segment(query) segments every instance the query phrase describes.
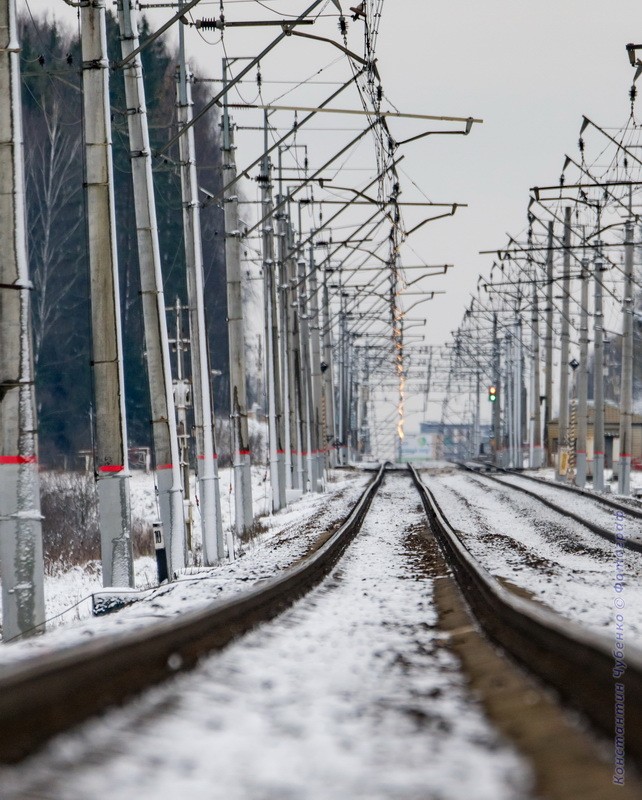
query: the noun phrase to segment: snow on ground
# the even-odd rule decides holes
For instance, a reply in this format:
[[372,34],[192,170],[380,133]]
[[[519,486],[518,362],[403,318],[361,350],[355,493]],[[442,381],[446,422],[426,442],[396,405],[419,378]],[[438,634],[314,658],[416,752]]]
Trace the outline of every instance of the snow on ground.
[[519,758],[492,732],[465,687],[454,657],[443,647],[431,598],[433,581],[422,568],[422,558],[409,545],[410,528],[424,521],[409,477],[388,475],[359,534],[328,578],[292,608],[206,660],[196,670],[150,692],[122,710],[114,711],[51,743],[43,753],[14,768],[0,770],[3,800],[26,798],[45,800],[140,800],[186,798],[193,800],[376,800],[389,797],[398,800],[510,800],[526,796],[529,777]]
[[[617,494],[618,487],[617,478],[613,478],[613,470],[609,468],[604,468],[604,481],[606,489],[606,494],[613,496],[613,499],[619,502],[626,501],[630,501],[635,503],[640,506],[639,502],[635,500],[630,496]],[[523,473],[549,481],[556,481],[556,473],[554,468],[545,467],[535,470],[525,469]],[[632,492],[638,491],[642,491],[642,471],[633,469],[630,473],[630,487]],[[584,488],[589,491],[592,491],[592,479],[589,477]]]
[[[102,569],[99,561],[92,561],[83,567],[77,566],[69,570],[45,576],[45,597],[47,628],[53,628],[90,617],[92,609],[91,594],[102,589]],[[159,513],[153,473],[147,473],[141,470],[131,470],[130,486],[132,518],[138,518],[151,523],[159,518]],[[233,477],[231,469],[224,469],[220,471],[221,513],[224,530],[230,530],[234,520],[234,506]],[[269,513],[269,478],[266,485],[266,467],[252,467],[253,506],[256,517]],[[134,571],[136,588],[148,589],[157,585],[157,570],[155,557],[143,557],[135,560]],[[196,545],[200,546],[201,539],[200,520],[198,509],[196,481],[192,475],[192,510],[194,521],[194,537]],[[0,620],[2,601],[0,596]]]
[[[624,557],[625,575],[623,592],[617,595],[613,586],[617,582],[616,547],[572,520],[565,519],[533,498],[495,485],[481,477],[458,473],[436,477],[425,476],[424,481],[433,492],[444,513],[453,527],[461,532],[463,540],[480,563],[493,574],[522,588],[563,616],[589,627],[612,630],[616,612],[624,615],[628,638],[642,646],[642,555],[627,550]],[[593,501],[584,499],[586,518],[593,518]],[[613,602],[617,598],[625,603],[624,609],[616,609]],[[634,521],[624,518],[624,527],[627,533]],[[615,532],[615,515],[611,519],[611,530]]]
[[[372,477],[369,473],[335,471],[327,486],[332,498],[331,503],[327,494],[308,494],[276,514],[260,519],[265,531],[241,545],[238,558],[232,562],[225,562],[215,567],[186,570],[178,581],[155,588],[144,599],[117,613],[97,618],[91,618],[91,592],[102,589],[99,567],[90,575],[79,569],[55,579],[47,579],[48,609],[59,605],[70,606],[77,596],[87,598],[53,621],[45,635],[0,647],[0,665],[76,644],[94,636],[124,633],[157,620],[175,616],[225,598],[281,571],[306,554],[315,541],[330,526],[344,519]],[[136,560],[137,573],[155,581],[155,560],[149,558]]]
[[[601,526],[612,534],[614,533],[614,514],[613,509],[599,504],[597,494],[594,501],[579,492],[570,492],[554,484],[548,485],[541,483],[536,484],[517,475],[512,474],[508,475],[501,474],[494,477],[507,484],[523,487],[585,519],[589,519],[594,524]],[[642,520],[632,517],[627,520],[627,538],[642,543]]]

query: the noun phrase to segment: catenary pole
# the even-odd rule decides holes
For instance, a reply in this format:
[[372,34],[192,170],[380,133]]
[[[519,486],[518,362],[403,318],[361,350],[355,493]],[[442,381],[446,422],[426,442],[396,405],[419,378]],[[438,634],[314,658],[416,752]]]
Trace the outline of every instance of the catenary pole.
[[326,466],[333,468],[337,465],[335,402],[334,368],[333,364],[334,352],[332,340],[332,327],[330,323],[330,310],[328,280],[328,270],[324,270],[322,288],[322,337],[323,361],[321,366],[323,387],[322,391],[324,426],[324,448],[326,452]]
[[633,317],[634,309],[633,286],[633,266],[634,232],[632,220],[627,220],[625,227],[625,255],[624,292],[622,310],[623,318],[622,359],[620,407],[620,447],[618,477],[618,493],[625,495],[630,494],[630,478],[632,447],[632,407],[633,339]]
[[313,424],[315,432],[316,451],[315,455],[316,467],[316,490],[322,492],[324,483],[323,477],[325,464],[325,446],[322,413],[322,383],[320,321],[318,294],[318,278],[314,255],[314,246],[311,242],[309,250],[309,275],[310,295],[309,300],[311,359],[312,398],[313,412]]
[[501,427],[501,406],[502,398],[501,375],[501,347],[498,335],[498,322],[497,313],[493,313],[493,383],[496,388],[495,399],[493,404],[492,415],[493,434],[494,444],[494,464],[497,466],[504,466],[504,448],[503,433]]
[[[205,565],[212,565],[226,556],[222,524],[220,493],[210,376],[210,364],[206,333],[203,259],[194,134],[193,128],[189,124],[192,118],[193,106],[191,93],[192,77],[186,65],[182,26],[179,30],[179,52],[177,120],[179,130],[186,132],[178,138],[183,212],[183,223],[190,325],[192,394],[196,448],[196,466],[200,500],[203,558]],[[231,534],[227,541],[227,554],[230,559],[234,557],[234,547]]]
[[299,319],[301,380],[301,416],[302,422],[303,460],[306,466],[307,486],[308,491],[316,491],[317,486],[316,463],[315,459],[316,451],[316,429],[314,423],[314,408],[313,404],[311,350],[308,302],[307,288],[306,263],[302,253],[297,262],[297,273],[298,289],[297,312]]
[[188,407],[191,403],[191,386],[190,381],[186,379],[184,367],[184,353],[190,340],[183,336],[183,308],[178,296],[172,309],[174,314],[175,328],[175,338],[169,342],[174,343],[176,354],[176,377],[174,383],[174,398],[177,420],[177,429],[181,467],[183,478],[184,501],[186,505],[185,521],[187,546],[188,552],[192,549],[192,541],[193,522],[191,510],[190,463],[189,453],[190,451],[187,412]]
[[506,436],[508,444],[508,455],[506,467],[515,467],[514,419],[514,402],[513,398],[514,382],[514,350],[511,333],[508,330],[505,335],[505,358],[503,363],[505,380],[505,403],[504,407]]
[[[603,298],[602,275],[604,269],[598,239],[594,265],[594,382],[593,386],[594,402],[594,439],[593,488],[597,491],[604,491],[604,466],[605,444],[604,419],[604,361]],[[598,216],[598,231],[599,229],[599,214]]]
[[515,455],[514,466],[518,469],[523,469],[524,464],[523,453],[522,401],[522,378],[523,366],[522,362],[523,358],[522,353],[522,333],[523,331],[521,314],[518,309],[515,325],[514,346],[514,379],[513,390],[514,412],[514,421],[515,431],[514,435],[515,449]]
[[[165,540],[165,552],[168,560],[167,573],[171,576],[186,565],[186,543],[181,470],[163,285],[146,104],[141,58],[138,54],[123,67],[135,214],[148,380],[150,393],[152,433],[155,461],[155,474],[160,514]],[[125,60],[139,45],[137,11],[130,0],[118,0],[118,13],[122,56]]]
[[549,424],[552,418],[553,388],[553,326],[554,300],[553,295],[554,291],[553,272],[554,268],[553,255],[554,221],[548,221],[548,248],[546,256],[546,310],[545,347],[545,403],[544,436],[547,466],[552,466],[552,450],[549,429]]
[[589,286],[588,257],[584,256],[581,263],[580,331],[580,344],[579,365],[577,375],[578,414],[576,453],[576,464],[575,485],[583,488],[586,484],[587,474],[587,424],[588,402],[588,355],[589,349],[588,308]]
[[[293,389],[290,342],[290,331],[291,321],[289,311],[289,303],[290,291],[287,271],[286,220],[282,208],[271,217],[276,227],[277,247],[277,261],[275,275],[278,285],[278,299],[280,339],[279,345],[280,351],[282,396],[284,457],[286,490],[292,491],[297,488],[296,451],[296,433],[293,426]],[[280,202],[283,189],[282,185],[281,152],[279,149],[278,170],[279,187],[276,201]]]
[[277,296],[277,276],[274,249],[274,221],[269,212],[273,206],[271,174],[271,164],[268,153],[268,111],[264,117],[264,141],[265,155],[261,170],[262,214],[266,220],[262,229],[266,356],[266,374],[269,440],[269,453],[272,512],[276,511],[286,506],[285,463],[281,375],[279,345]]
[[[533,281],[531,328],[532,332],[532,400],[531,405],[533,412],[533,423],[532,438],[533,448],[532,459],[530,464],[531,468],[538,469],[542,466],[541,412],[540,393],[540,330],[539,293],[536,280]],[[531,273],[535,279],[534,268]]]
[[563,245],[564,249],[563,255],[562,308],[561,331],[560,378],[560,389],[558,439],[558,457],[556,473],[556,480],[566,480],[566,475],[561,473],[563,448],[567,448],[569,431],[569,362],[570,340],[570,249],[571,241],[571,206],[566,206],[565,213]]
[[2,586],[2,639],[7,641],[17,636],[38,633],[44,629],[45,612],[43,587],[44,575],[38,471],[37,426],[34,386],[29,277],[26,241],[27,231],[24,191],[24,156],[20,93],[20,55],[15,0],[0,0],[0,231],[3,243],[0,261],[0,430],[0,582]]
[[[232,431],[232,452],[235,498],[235,529],[238,536],[249,529],[253,522],[251,474],[251,458],[248,427],[245,346],[245,329],[242,296],[240,245],[241,235],[238,212],[238,194],[231,191],[225,192],[224,203],[225,225],[225,248],[227,284],[231,419]],[[228,185],[236,176],[234,130],[228,111],[226,91],[224,98],[222,129],[222,140],[224,182]],[[223,59],[223,83],[227,87],[227,59]]]
[[85,142],[85,175],[92,328],[92,357],[95,415],[95,469],[98,487],[103,582],[105,586],[134,586],[134,581],[131,537],[130,476],[128,461],[123,361],[113,185],[113,177],[106,35],[105,0],[86,0],[80,5],[83,100],[83,126]]
[[303,492],[307,492],[307,464],[305,456],[307,433],[303,411],[303,395],[301,337],[301,322],[298,309],[298,294],[297,261],[292,255],[292,228],[290,216],[290,208],[288,202],[285,215],[284,240],[287,256],[285,260],[285,271],[287,283],[287,310],[289,318],[289,335],[288,348],[290,359],[289,377],[290,409],[290,417],[292,429],[292,441],[294,445],[294,467],[296,471],[296,486]]

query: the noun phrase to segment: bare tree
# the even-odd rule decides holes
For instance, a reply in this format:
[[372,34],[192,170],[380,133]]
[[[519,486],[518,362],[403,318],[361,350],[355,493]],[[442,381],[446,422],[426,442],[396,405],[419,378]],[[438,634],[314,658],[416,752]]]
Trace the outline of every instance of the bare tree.
[[45,113],[37,120],[32,117],[29,127],[29,140],[26,156],[26,174],[30,211],[30,257],[34,285],[33,312],[34,338],[34,359],[37,366],[43,341],[57,321],[63,316],[74,312],[75,306],[68,301],[81,273],[78,268],[81,256],[73,245],[82,224],[82,205],[79,198],[82,187],[80,175],[80,139],[77,127],[71,127],[65,119],[60,98],[55,94],[44,109]]

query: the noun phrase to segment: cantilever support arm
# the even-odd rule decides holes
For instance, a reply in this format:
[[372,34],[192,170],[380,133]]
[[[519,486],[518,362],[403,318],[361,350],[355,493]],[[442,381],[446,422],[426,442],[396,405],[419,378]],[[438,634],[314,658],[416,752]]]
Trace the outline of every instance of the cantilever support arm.
[[310,39],[327,43],[335,47],[352,59],[365,66],[368,66],[368,62],[334,40],[325,37],[301,32],[292,29],[289,35]]
[[467,207],[467,204],[453,203],[452,207],[450,212],[427,218],[409,230],[405,231],[405,235],[409,236],[418,230],[430,221],[434,221],[443,218],[453,216],[456,212],[459,207]]

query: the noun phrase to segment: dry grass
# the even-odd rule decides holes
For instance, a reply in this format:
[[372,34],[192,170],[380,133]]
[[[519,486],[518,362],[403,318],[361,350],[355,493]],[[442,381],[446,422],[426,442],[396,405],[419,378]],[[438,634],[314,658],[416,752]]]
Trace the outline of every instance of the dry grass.
[[[42,473],[41,478],[41,510],[44,518],[42,527],[45,568],[46,574],[52,575],[76,566],[84,566],[100,559],[100,537],[96,485],[93,476],[87,473],[65,472],[61,473]],[[139,557],[154,554],[151,524],[141,519],[133,517],[131,534],[134,556]]]

